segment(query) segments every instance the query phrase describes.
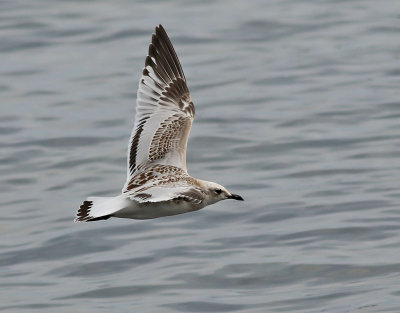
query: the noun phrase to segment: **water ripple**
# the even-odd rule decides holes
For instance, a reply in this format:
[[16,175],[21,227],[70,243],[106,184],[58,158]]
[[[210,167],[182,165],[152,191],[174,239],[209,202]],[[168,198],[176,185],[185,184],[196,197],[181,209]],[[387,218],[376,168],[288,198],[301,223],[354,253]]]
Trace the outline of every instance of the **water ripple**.
[[[308,313],[333,312],[399,312],[399,232],[400,122],[397,2],[359,1],[264,1],[139,1],[37,1],[23,3],[5,0],[0,3],[0,52],[2,62],[0,80],[0,194],[1,198],[0,243],[0,310],[8,312],[285,312]],[[187,163],[190,175],[218,182],[245,198],[244,202],[224,201],[196,212],[154,220],[138,221],[118,219],[81,224],[73,222],[75,210],[87,196],[111,196],[119,193],[126,178],[126,151],[135,109],[137,87],[154,24],[162,23],[169,33],[182,63],[196,108],[196,115],[188,145]]]

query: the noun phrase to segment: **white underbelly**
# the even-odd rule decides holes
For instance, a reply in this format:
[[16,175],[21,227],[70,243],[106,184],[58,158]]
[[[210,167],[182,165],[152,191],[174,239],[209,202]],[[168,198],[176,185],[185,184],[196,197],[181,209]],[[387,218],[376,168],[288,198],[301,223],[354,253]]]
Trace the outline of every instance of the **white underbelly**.
[[186,201],[171,201],[155,202],[139,203],[135,201],[130,201],[130,203],[127,207],[122,209],[118,211],[113,214],[114,217],[122,218],[141,219],[152,219],[160,217],[180,214],[198,210],[205,206],[193,204]]

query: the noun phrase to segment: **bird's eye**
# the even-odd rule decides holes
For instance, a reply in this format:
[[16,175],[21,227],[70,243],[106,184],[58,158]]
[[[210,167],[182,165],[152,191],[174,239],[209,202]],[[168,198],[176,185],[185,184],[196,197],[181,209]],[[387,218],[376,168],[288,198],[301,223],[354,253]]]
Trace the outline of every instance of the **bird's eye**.
[[217,195],[220,195],[222,192],[222,190],[220,189],[216,189],[214,190]]

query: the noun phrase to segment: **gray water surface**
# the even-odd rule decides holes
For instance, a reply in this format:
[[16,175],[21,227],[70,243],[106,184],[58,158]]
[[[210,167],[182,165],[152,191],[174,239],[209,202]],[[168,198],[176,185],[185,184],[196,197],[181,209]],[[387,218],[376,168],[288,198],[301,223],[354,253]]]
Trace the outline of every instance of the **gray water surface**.
[[[15,312],[400,312],[400,35],[400,7],[397,1],[226,1],[6,1],[0,2],[0,243],[0,311]],[[220,183],[245,198],[246,202],[224,201],[194,213],[146,221],[112,219],[102,222],[73,224],[75,211],[87,196],[113,196],[119,193],[125,181],[127,144],[133,124],[137,86],[154,25],[163,24],[172,39],[184,69],[196,108],[196,116],[188,146],[188,167],[191,175]]]

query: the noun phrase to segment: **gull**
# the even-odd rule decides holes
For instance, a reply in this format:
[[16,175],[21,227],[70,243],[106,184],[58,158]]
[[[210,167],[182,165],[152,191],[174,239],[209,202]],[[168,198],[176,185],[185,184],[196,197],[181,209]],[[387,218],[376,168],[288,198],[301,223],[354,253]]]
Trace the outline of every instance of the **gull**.
[[225,187],[213,182],[197,179],[188,175],[186,164],[186,151],[188,139],[195,113],[194,105],[190,96],[185,77],[176,53],[166,32],[162,26],[158,25],[155,29],[145,62],[137,93],[137,99],[135,123],[129,143],[127,162],[127,179],[121,194],[115,197],[90,197],[86,199],[77,211],[75,222],[106,220],[111,217],[137,219],[150,219],[196,211],[222,200],[227,199],[244,200],[241,196],[229,192]]

